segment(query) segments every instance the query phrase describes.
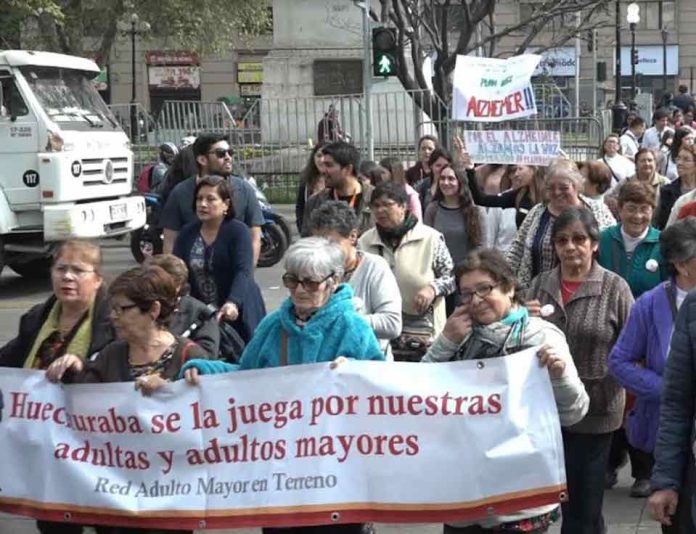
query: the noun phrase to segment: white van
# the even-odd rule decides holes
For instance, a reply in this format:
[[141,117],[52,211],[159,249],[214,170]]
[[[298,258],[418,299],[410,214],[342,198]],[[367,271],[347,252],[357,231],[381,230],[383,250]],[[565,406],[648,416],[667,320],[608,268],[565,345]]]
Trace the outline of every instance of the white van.
[[100,73],[97,64],[87,59],[46,52],[20,51],[0,51],[0,269],[7,265],[23,276],[44,276],[50,264],[50,255],[57,242],[71,238],[99,238],[127,233],[144,225],[146,213],[143,196],[133,195],[133,166],[130,142],[92,84],[92,79]]

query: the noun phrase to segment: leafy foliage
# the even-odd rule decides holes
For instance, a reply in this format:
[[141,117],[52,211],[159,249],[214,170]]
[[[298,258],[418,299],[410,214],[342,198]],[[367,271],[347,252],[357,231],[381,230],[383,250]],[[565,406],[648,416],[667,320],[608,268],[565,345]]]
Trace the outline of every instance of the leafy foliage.
[[269,32],[271,21],[270,12],[264,1],[255,0],[0,0],[0,29],[5,29],[1,35],[8,35],[8,29],[22,27],[22,43],[25,48],[38,48],[46,50],[78,55],[85,55],[87,41],[92,51],[96,40],[97,55],[103,63],[108,61],[112,46],[119,34],[130,31],[131,26],[131,16],[137,13],[139,21],[147,22],[150,28],[147,32],[140,22],[138,28],[146,39],[158,39],[165,47],[207,53],[219,53],[251,36]]

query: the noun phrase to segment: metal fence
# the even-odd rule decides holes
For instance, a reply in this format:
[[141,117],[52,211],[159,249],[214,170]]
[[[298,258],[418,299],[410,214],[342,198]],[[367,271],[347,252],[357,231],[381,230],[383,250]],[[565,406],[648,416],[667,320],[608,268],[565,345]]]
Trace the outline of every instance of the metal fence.
[[[365,101],[363,95],[340,95],[328,97],[260,98],[242,118],[236,119],[228,106],[223,102],[166,101],[155,121],[140,104],[115,105],[110,108],[133,141],[137,170],[155,157],[157,144],[167,141],[178,143],[186,136],[195,136],[205,132],[225,133],[235,149],[237,160],[249,175],[253,175],[272,201],[293,201],[301,170],[306,164],[313,144],[319,141],[320,123],[329,139],[348,139],[366,153]],[[417,140],[424,134],[436,134],[448,143],[452,136],[463,130],[481,129],[542,130],[548,129],[560,131],[562,146],[572,159],[595,159],[605,132],[602,122],[591,117],[572,118],[566,116],[571,106],[559,88],[551,85],[534,86],[540,112],[537,118],[484,124],[450,121],[449,106],[426,91],[375,92],[372,96],[374,154],[377,161],[387,156],[396,157],[409,164],[415,160]]]

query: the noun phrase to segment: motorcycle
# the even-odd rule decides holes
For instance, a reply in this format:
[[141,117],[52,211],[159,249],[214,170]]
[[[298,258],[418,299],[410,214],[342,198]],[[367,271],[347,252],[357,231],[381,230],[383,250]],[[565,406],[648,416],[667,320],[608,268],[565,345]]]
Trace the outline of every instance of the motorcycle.
[[283,216],[275,212],[264,193],[259,188],[253,178],[248,178],[248,183],[254,188],[264,219],[264,224],[262,225],[261,248],[258,264],[259,267],[269,267],[275,265],[281,260],[292,241],[292,236],[290,228]]
[[[260,205],[264,220],[261,230],[261,249],[258,263],[258,267],[270,267],[276,264],[281,260],[292,241],[292,235],[289,225],[282,215],[275,212],[264,194],[257,186],[253,179],[249,179],[249,183],[255,190],[257,199]],[[146,208],[146,224],[141,228],[132,232],[130,238],[130,246],[133,257],[140,264],[148,257],[163,253],[163,240],[162,229],[158,225],[159,218],[162,207],[160,196],[153,193],[144,193]]]
[[153,193],[144,193],[146,208],[146,223],[142,228],[132,231],[130,235],[130,244],[131,252],[134,258],[138,263],[142,263],[145,259],[154,255],[161,254],[163,250],[163,241],[162,228],[158,227],[158,223],[161,207],[160,196]]

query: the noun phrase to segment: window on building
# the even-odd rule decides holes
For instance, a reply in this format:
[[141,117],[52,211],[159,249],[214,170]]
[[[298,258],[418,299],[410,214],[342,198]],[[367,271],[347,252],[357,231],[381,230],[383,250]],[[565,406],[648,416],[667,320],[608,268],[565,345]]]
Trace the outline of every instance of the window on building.
[[[637,30],[659,30],[665,27],[669,27],[674,28],[675,16],[675,2],[671,0],[643,1],[638,2],[640,9],[640,20],[637,26]],[[625,8],[623,10],[625,15]]]
[[[576,13],[568,11],[562,13],[557,16],[552,18],[542,31],[553,33],[559,33],[565,29],[570,25],[576,25]],[[519,5],[519,22],[523,23],[528,21],[531,22],[541,16],[544,10],[543,8],[544,4],[540,2],[521,2]]]

